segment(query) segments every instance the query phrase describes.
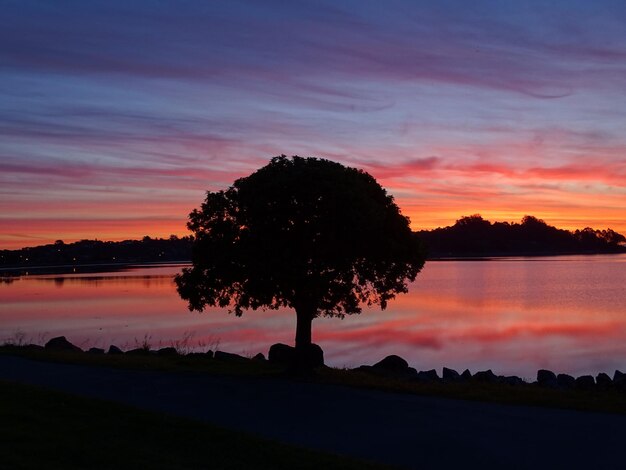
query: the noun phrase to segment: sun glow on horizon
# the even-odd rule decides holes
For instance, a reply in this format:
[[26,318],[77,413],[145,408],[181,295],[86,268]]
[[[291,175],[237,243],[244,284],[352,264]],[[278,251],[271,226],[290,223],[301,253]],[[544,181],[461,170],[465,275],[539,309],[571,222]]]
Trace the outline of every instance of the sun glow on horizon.
[[415,230],[449,226],[462,216],[478,213],[490,221],[519,221],[525,215],[536,216],[551,225],[571,230],[588,227],[626,232],[626,64],[624,57],[626,6],[609,0],[506,3],[450,1],[421,4],[400,0],[393,10],[379,2],[322,1],[281,8],[248,0],[205,5],[192,1],[184,11],[166,3],[147,6],[142,2],[111,1],[105,6],[82,1],[74,5],[15,2],[5,6],[0,87],[0,250],[67,240],[94,239],[114,240],[186,234],[186,215],[203,201],[205,191],[221,190],[281,154],[326,158],[370,172],[394,197]]

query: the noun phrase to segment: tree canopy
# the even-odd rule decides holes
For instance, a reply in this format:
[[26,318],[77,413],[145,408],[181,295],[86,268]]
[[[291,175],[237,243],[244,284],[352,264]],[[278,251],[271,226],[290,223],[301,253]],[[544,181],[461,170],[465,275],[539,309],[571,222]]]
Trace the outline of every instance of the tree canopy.
[[425,260],[421,245],[391,196],[366,172],[323,159],[281,155],[249,176],[237,180],[226,190],[207,193],[204,203],[190,214],[188,226],[193,233],[192,267],[186,269],[176,279],[179,295],[188,302],[190,310],[202,310],[207,306],[227,307],[238,316],[247,309],[291,307],[297,315],[296,347],[311,344],[311,320],[320,315],[337,316],[360,313],[362,305],[378,304],[383,309],[396,294],[407,292],[407,283],[415,279]]
[[571,232],[551,226],[542,220],[530,215],[524,216],[520,223],[498,222],[493,223],[477,214],[460,218],[453,226],[418,232],[418,235],[428,248],[429,256],[470,256],[499,255],[537,255],[579,253],[617,253],[625,251],[626,237],[610,229],[598,230],[587,228]]

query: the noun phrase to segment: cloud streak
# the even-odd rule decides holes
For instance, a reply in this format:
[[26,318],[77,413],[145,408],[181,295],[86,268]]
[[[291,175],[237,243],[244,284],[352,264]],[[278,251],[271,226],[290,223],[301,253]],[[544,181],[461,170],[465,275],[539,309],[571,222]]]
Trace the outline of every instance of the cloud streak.
[[[4,5],[0,42],[0,186],[2,216],[16,225],[0,232],[0,247],[19,247],[20,239],[8,234],[29,233],[23,215],[49,224],[45,235],[55,238],[103,237],[99,229],[65,232],[63,221],[86,212],[89,203],[94,211],[145,223],[145,234],[163,234],[160,219],[179,220],[200,203],[204,191],[223,188],[282,153],[325,157],[369,171],[387,187],[418,228],[449,224],[462,214],[478,212],[490,217],[517,219],[528,212],[569,228],[598,225],[626,231],[625,168],[626,87],[625,6],[608,1],[498,3],[449,1],[419,3],[398,0],[386,5],[354,1],[280,3],[251,1],[214,3],[189,0],[180,8],[165,3],[108,1],[48,3],[27,0]],[[125,234],[107,229],[107,237],[124,238]],[[51,215],[58,219],[56,237]]]
[[[618,74],[624,70],[619,61],[626,53],[617,36],[605,38],[608,34],[618,35],[619,18],[625,16],[623,8],[608,12],[604,19],[606,34],[595,34],[589,29],[578,30],[576,37],[567,33],[568,24],[556,25],[545,19],[541,10],[496,8],[486,3],[477,3],[475,12],[469,12],[461,2],[451,2],[446,6],[418,6],[409,2],[396,2],[395,14],[389,15],[387,7],[350,2],[321,2],[314,7],[305,5],[276,9],[270,4],[261,6],[251,2],[205,6],[200,2],[190,2],[187,9],[175,9],[167,5],[150,5],[150,14],[146,12],[147,3],[137,2],[132,5],[71,2],[72,6],[45,6],[23,2],[9,6],[5,14],[11,19],[1,37],[5,45],[2,52],[5,62],[18,69],[46,70],[75,74],[116,74],[135,77],[212,81],[249,80],[251,76],[264,81],[277,80],[288,86],[306,86],[303,76],[365,77],[369,79],[401,81],[425,80],[514,91],[537,97],[561,97],[570,95],[574,86],[584,86],[588,70],[575,67],[582,61],[604,67],[591,68],[592,73]],[[578,10],[571,15],[580,28],[588,13],[596,9],[580,3]],[[571,74],[576,68],[581,77]]]

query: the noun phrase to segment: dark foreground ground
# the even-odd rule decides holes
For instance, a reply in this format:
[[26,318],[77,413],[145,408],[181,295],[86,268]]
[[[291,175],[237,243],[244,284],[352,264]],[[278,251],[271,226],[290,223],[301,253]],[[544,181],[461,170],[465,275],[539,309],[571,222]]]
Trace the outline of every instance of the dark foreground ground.
[[281,443],[239,431],[228,430],[205,422],[141,409],[115,402],[50,390],[46,388],[0,379],[0,469],[21,470],[71,470],[75,469],[104,470],[146,469],[155,470],[239,470],[244,469],[267,470],[382,470],[386,467],[361,460]]
[[195,419],[231,429],[245,431],[289,443],[411,468],[452,468],[481,466],[487,468],[624,468],[623,442],[626,437],[626,416],[531,407],[493,404],[401,394],[279,379],[210,376],[205,374],[129,370],[35,361],[3,354],[0,358],[0,378],[38,385],[71,393],[121,402],[141,408]]

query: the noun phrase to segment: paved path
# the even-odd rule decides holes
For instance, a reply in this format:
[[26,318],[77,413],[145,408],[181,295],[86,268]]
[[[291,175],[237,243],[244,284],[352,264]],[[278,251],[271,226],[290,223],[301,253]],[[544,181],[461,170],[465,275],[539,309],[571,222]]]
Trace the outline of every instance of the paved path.
[[302,383],[284,380],[216,377],[198,374],[137,371],[41,362],[1,355],[0,360],[0,377],[88,396],[118,401],[146,409],[160,411],[216,424],[226,428],[246,431],[286,442],[412,468],[560,468],[625,468],[626,432],[626,416],[469,402],[354,389],[345,387]]

